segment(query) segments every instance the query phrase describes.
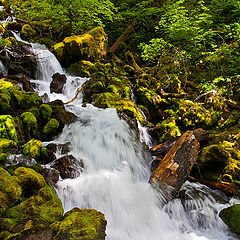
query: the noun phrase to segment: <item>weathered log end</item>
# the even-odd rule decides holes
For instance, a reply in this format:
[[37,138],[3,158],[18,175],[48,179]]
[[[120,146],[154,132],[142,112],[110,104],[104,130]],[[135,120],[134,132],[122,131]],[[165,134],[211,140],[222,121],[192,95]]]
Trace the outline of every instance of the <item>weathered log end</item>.
[[188,131],[182,135],[174,144],[165,156],[156,169],[152,174],[149,181],[154,187],[165,191],[166,188],[166,194],[168,195],[168,199],[171,199],[176,196],[182,185],[185,181],[189,174],[193,166],[196,162],[200,147],[199,143],[195,136],[193,131]]

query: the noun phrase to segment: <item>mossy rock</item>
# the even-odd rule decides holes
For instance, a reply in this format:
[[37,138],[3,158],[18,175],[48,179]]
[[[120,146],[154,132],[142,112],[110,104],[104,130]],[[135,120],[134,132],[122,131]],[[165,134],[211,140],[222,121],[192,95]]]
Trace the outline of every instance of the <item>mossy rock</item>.
[[77,62],[80,60],[87,60],[91,59],[94,61],[102,58],[105,57],[106,53],[106,48],[107,36],[102,27],[97,27],[82,35],[76,35],[68,37],[63,40],[63,42],[55,44],[53,47],[54,51],[58,59],[64,66],[68,67],[72,64]]
[[69,73],[77,75],[83,77],[90,77],[92,72],[95,70],[95,65],[89,61],[84,60],[71,64],[71,66],[67,69]]
[[26,24],[24,25],[23,25],[21,33],[21,37],[26,40],[32,40],[37,34],[35,30],[30,26],[32,25]]
[[36,107],[34,107],[28,110],[28,111],[32,113],[36,118],[37,119],[41,118],[40,117],[40,113],[38,108]]
[[151,113],[157,110],[160,106],[164,106],[166,102],[166,100],[165,99],[161,99],[161,97],[156,93],[152,90],[150,90],[144,87],[139,87],[136,91],[137,103],[141,105],[146,106],[150,112]]
[[229,179],[231,179],[231,181],[240,181],[240,165],[239,160],[230,159],[229,163],[228,164],[224,169],[223,172],[228,175],[229,175]]
[[20,197],[22,193],[22,190],[20,186],[17,182],[15,177],[11,176],[7,171],[2,168],[0,168],[0,214],[1,214],[8,208],[14,205],[16,202]]
[[30,141],[26,143],[23,149],[23,154],[26,155],[30,156],[34,158],[40,156],[40,151],[42,146],[42,142],[40,140],[32,139]]
[[12,116],[10,115],[0,115],[0,138],[4,138],[7,139],[12,140],[18,143],[18,138],[15,126],[15,123]]
[[224,122],[223,127],[230,127],[235,125],[239,125],[238,123],[240,119],[240,111],[238,110],[233,110],[229,116],[228,117],[226,121]]
[[2,113],[6,111],[11,109],[11,98],[8,94],[4,93],[0,93],[0,112]]
[[13,87],[13,84],[11,82],[7,81],[6,81],[3,79],[1,79],[0,82],[0,91],[2,91],[4,89],[9,89]]
[[19,86],[13,86],[13,87],[9,89],[9,93],[10,93],[15,106],[18,107],[22,107],[24,97],[24,93],[23,89]]
[[20,186],[22,187],[24,195],[28,197],[34,195],[32,194],[36,194],[39,190],[45,186],[45,184],[46,184],[44,179],[43,176],[36,172],[32,169],[23,167],[19,167],[14,171],[14,175],[17,177],[17,181]]
[[23,123],[27,129],[29,133],[29,137],[34,136],[36,136],[38,126],[36,117],[32,114],[34,113],[29,112],[25,112],[21,114],[21,118]]
[[52,136],[56,134],[59,127],[59,123],[56,119],[52,118],[51,118],[48,123],[44,126],[43,132],[45,136]]
[[37,195],[34,195],[29,198],[21,203],[9,209],[7,213],[6,212],[7,217],[19,220],[29,219],[37,219],[45,221],[49,223],[54,223],[52,222],[61,220],[63,213],[63,209],[61,200],[57,197],[54,189],[50,186],[47,186],[47,185],[39,190]]
[[145,121],[142,116],[140,112],[132,101],[127,99],[119,98],[116,94],[108,92],[107,93],[103,93],[95,95],[94,96],[95,99],[94,106],[102,108],[116,108],[117,112],[121,113],[122,112],[124,113],[132,119],[137,119],[135,120],[142,122],[140,123],[145,123]]
[[0,153],[10,153],[17,148],[17,143],[12,140],[1,138],[0,139]]
[[170,117],[165,120],[157,124],[157,128],[159,128],[158,132],[159,138],[159,142],[161,143],[181,136],[181,132],[176,124],[176,120],[175,117]]
[[42,100],[41,97],[36,94],[37,93],[31,92],[26,92],[24,95],[24,97],[22,107],[25,109],[30,108],[36,106],[38,106],[42,104]]
[[188,100],[179,100],[180,105],[179,108],[178,113],[181,118],[181,121],[185,127],[190,128],[198,127],[207,128],[211,127],[212,125],[216,123],[216,117],[213,112],[209,111],[199,104],[193,102]]
[[46,104],[42,104],[39,108],[40,115],[41,117],[45,122],[49,120],[51,116],[52,112],[52,110],[51,106]]
[[59,225],[57,234],[54,238],[54,240],[62,240],[66,239],[73,240],[77,239],[80,240],[104,240],[105,238],[106,221],[104,215],[96,210],[92,209],[83,209],[75,208],[65,214],[64,216],[64,220]]
[[240,234],[240,204],[236,204],[232,206],[224,209],[221,211],[219,215],[220,217],[223,221],[231,230]]

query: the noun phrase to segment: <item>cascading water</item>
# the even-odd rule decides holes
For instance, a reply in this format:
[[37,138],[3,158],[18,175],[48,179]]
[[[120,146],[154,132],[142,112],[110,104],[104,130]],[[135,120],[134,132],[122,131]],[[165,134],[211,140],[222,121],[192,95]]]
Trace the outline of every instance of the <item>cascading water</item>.
[[[223,208],[238,200],[232,199],[230,203],[217,192],[199,184],[186,183],[183,188],[188,199],[176,199],[165,205],[162,204],[163,196],[148,184],[150,173],[149,166],[152,159],[142,143],[137,139],[134,133],[123,120],[119,119],[115,109],[99,109],[89,104],[85,107],[81,107],[81,99],[77,99],[70,105],[66,106],[68,111],[74,112],[78,118],[75,122],[65,127],[61,135],[54,141],[60,143],[71,142],[71,154],[84,163],[84,170],[78,178],[62,180],[58,182],[56,189],[58,195],[62,201],[66,212],[76,206],[82,208],[94,208],[104,213],[107,220],[107,235],[106,239],[111,240],[215,240],[232,240],[237,238],[222,222],[217,213]],[[48,50],[40,48],[36,45],[32,45],[39,58],[39,80],[35,81],[37,86],[37,91],[40,95],[47,92],[51,100],[58,98],[65,102],[73,98],[76,91],[86,79],[68,76],[66,85],[62,94],[50,94],[49,87],[51,75],[56,72],[64,72],[55,58]],[[145,130],[142,134],[142,140],[149,139]]]

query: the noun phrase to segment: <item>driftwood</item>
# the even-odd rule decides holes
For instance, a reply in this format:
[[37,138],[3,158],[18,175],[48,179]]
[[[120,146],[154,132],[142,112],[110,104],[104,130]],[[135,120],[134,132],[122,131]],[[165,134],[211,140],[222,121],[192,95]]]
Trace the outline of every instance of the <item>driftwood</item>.
[[120,45],[121,47],[122,42],[126,41],[127,38],[133,33],[134,27],[136,20],[135,18],[127,27],[125,30],[116,41],[110,48],[110,51],[113,53],[117,53],[120,49]]
[[194,131],[188,131],[182,135],[175,143],[160,163],[156,169],[152,174],[149,181],[153,186],[157,188],[162,190],[166,197],[169,200],[176,196],[182,185],[185,181],[191,170],[193,166],[196,162],[199,151],[200,145],[193,132]]
[[197,179],[189,175],[187,179],[192,182],[198,182],[207,186],[211,188],[216,190],[220,190],[226,193],[227,194],[239,194],[239,190],[237,186],[233,183],[225,182],[221,181],[219,182],[211,181],[203,179]]

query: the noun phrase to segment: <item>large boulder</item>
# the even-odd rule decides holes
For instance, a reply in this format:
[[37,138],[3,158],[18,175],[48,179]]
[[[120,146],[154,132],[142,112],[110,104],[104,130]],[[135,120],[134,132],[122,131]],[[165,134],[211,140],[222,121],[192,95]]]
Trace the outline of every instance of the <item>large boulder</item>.
[[107,35],[102,27],[97,27],[82,35],[76,35],[65,38],[62,42],[54,45],[54,52],[58,59],[62,64],[63,66],[68,67],[72,64],[77,62],[81,60],[92,60],[94,61],[103,58],[106,54]]
[[219,215],[225,224],[232,230],[240,234],[240,204],[236,204],[232,206],[224,209],[221,211]]
[[65,214],[64,216],[64,220],[59,225],[57,234],[54,238],[54,240],[72,240],[76,239],[83,240],[104,240],[105,238],[106,221],[104,215],[96,210],[92,209],[83,209],[75,208]]
[[52,81],[50,85],[50,91],[51,93],[55,92],[56,93],[62,93],[62,90],[67,79],[65,75],[64,74],[56,73],[52,76]]

